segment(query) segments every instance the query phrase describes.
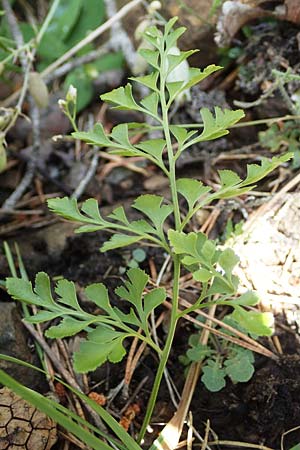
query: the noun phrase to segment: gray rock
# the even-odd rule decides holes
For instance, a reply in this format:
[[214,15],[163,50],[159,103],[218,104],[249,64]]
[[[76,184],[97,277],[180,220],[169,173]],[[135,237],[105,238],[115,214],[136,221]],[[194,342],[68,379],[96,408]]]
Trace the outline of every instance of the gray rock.
[[[26,330],[21,321],[21,317],[15,304],[8,302],[0,302],[0,353],[17,358],[32,364],[36,364],[34,355],[31,351],[27,342],[28,338]],[[32,388],[36,388],[41,383],[41,377],[37,372],[23,366],[2,360],[0,360],[0,368],[23,384]]]

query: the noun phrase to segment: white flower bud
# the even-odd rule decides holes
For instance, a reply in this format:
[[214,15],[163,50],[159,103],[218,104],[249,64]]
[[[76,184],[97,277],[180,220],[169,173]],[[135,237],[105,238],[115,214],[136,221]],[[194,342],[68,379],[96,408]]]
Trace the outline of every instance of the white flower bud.
[[66,100],[62,99],[60,99],[58,100],[58,104],[60,108],[60,109],[64,111],[67,105],[67,104]]
[[69,88],[66,95],[66,100],[68,103],[71,102],[76,103],[77,97],[77,89],[71,84],[69,87]]
[[152,1],[149,6],[148,9],[149,14],[153,14],[156,11],[161,9],[162,7],[162,5],[160,1],[156,0],[154,1]]

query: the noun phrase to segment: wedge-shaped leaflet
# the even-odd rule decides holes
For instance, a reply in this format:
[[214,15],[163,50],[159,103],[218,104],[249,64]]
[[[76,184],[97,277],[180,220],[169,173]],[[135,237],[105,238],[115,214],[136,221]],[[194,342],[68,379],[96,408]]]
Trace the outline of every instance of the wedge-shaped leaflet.
[[166,36],[165,41],[166,51],[167,51],[172,47],[176,45],[177,41],[182,34],[186,31],[186,28],[184,27],[179,27],[174,30],[175,31],[170,32],[168,36]]
[[152,226],[145,220],[141,219],[139,220],[133,221],[129,224],[128,229],[131,231],[135,233],[141,233],[145,235],[144,238],[147,239],[146,233],[147,234],[152,234],[157,235],[158,233],[156,229]]
[[47,202],[49,209],[56,214],[65,218],[73,221],[86,223],[93,224],[101,226],[108,225],[101,216],[99,210],[97,201],[94,199],[89,199],[84,202],[80,210],[86,214],[86,216],[80,212],[78,207],[77,200],[73,198],[63,197],[65,198],[59,198],[49,199]]
[[168,237],[175,253],[178,254],[188,254],[192,256],[196,256],[196,252],[197,234],[193,232],[187,234],[183,232],[179,232],[174,230],[169,230],[168,235]]
[[[173,230],[169,230],[168,235],[169,240],[172,246],[175,253],[181,255],[185,255],[182,261],[185,265],[200,264],[198,263],[204,264],[205,267],[212,268],[211,262],[213,258],[215,251],[215,245],[212,241],[208,241],[206,236],[203,233],[199,232],[198,233],[194,232],[186,233]],[[204,248],[204,254],[202,253]],[[208,256],[208,259],[205,257]]]
[[48,311],[43,311],[43,310],[35,313],[34,316],[30,316],[26,317],[26,322],[34,324],[42,323],[48,321],[50,321],[61,316],[61,311],[54,312]]
[[187,89],[197,84],[206,78],[211,74],[221,69],[223,67],[212,64],[201,70],[197,68],[191,67],[189,70],[189,81],[184,87],[184,89]]
[[225,109],[223,112],[220,107],[215,107],[215,118],[208,108],[203,108],[200,110],[203,122],[203,130],[200,136],[194,138],[184,145],[183,148],[184,149],[194,144],[199,142],[211,140],[216,139],[229,133],[228,128],[240,120],[244,116],[244,112],[242,110],[238,110],[234,111]]
[[203,71],[197,68],[192,68],[194,67],[188,69],[188,81],[182,82],[167,82],[167,88],[169,92],[171,103],[177,95],[186,90],[197,84],[216,71],[222,69],[222,67],[214,65],[208,65]]
[[143,310],[143,317],[145,321],[147,320],[151,312],[166,300],[166,292],[164,288],[155,288],[148,293],[144,295]]
[[222,294],[226,295],[236,295],[237,290],[239,283],[239,279],[238,277],[234,275],[230,275],[228,278],[227,273],[223,275],[217,272],[216,276],[213,281],[208,291],[208,295]]
[[123,346],[123,341],[128,335],[128,334],[116,331],[112,328],[101,325],[99,326],[93,331],[88,334],[87,340],[81,342],[79,351],[74,353],[74,367],[76,372],[83,373],[94,370],[105,362],[108,361],[115,363],[121,361],[127,352]]
[[223,170],[219,171],[219,174],[221,182],[221,189],[211,196],[214,198],[228,198],[243,194],[243,193],[255,188],[255,183],[262,179],[276,168],[282,164],[282,163],[286,162],[292,158],[293,154],[290,152],[285,154],[278,157],[273,157],[270,161],[266,158],[262,158],[262,162],[261,165],[253,164],[247,166],[247,175],[246,179],[242,181],[235,172],[228,170]]
[[85,218],[80,212],[78,208],[77,201],[76,199],[73,199],[66,197],[62,198],[58,198],[50,199],[47,202],[49,209],[56,214],[62,216],[67,219],[81,222]]
[[106,287],[103,283],[93,283],[85,288],[85,293],[89,300],[90,300],[101,309],[103,310],[109,314],[111,314],[112,310],[112,308],[110,304],[108,293],[108,291]]
[[55,304],[54,300],[52,296],[51,288],[50,284],[50,280],[48,276],[45,272],[40,272],[36,275],[35,282],[35,287],[34,289],[37,295],[42,299],[44,299],[45,303],[51,304]]
[[[148,275],[145,272],[138,268],[133,268],[128,270],[127,274],[128,278],[125,282],[123,286],[119,286],[115,291],[119,297],[128,301],[134,306],[140,319],[139,325],[147,334],[148,328],[147,321],[150,313],[166,299],[166,293],[164,288],[156,288],[145,294],[144,291],[149,279]],[[123,321],[124,317],[120,316]],[[121,313],[118,310],[118,315]]]
[[218,171],[218,172],[220,179],[222,188],[223,187],[230,187],[235,186],[241,183],[242,181],[242,179],[234,172],[230,170],[229,170],[226,169]]
[[161,32],[156,26],[152,26],[148,28],[147,28],[143,34],[144,39],[148,42],[153,46],[158,49],[160,49],[162,43],[163,37]]
[[180,51],[179,50],[179,54],[171,54],[172,48],[167,56],[168,63],[167,66],[167,71],[166,75],[168,75],[178,66],[190,56],[195,53],[199,51],[198,50]]
[[129,225],[129,222],[126,216],[123,206],[116,207],[113,211],[108,217],[125,225]]
[[226,268],[224,275],[220,271],[216,270],[217,264],[223,253],[222,251],[218,250],[215,242],[210,240],[202,233],[191,232],[187,234],[183,232],[179,232],[174,230],[169,230],[168,235],[171,244],[175,253],[183,256],[182,263],[190,268],[193,274],[194,278],[198,281],[205,283],[212,279],[212,282],[208,290],[208,295],[219,294],[228,294],[232,295],[236,293],[239,279],[232,274],[233,265],[237,260],[235,254],[226,250],[222,263]]
[[153,139],[151,140],[147,140],[143,141],[136,145],[136,147],[140,149],[147,154],[150,155],[155,158],[155,159],[161,166],[163,163],[162,156],[166,143],[164,139]]
[[219,257],[218,262],[222,269],[224,270],[229,279],[235,266],[239,263],[239,257],[235,254],[233,250],[229,248],[228,248],[221,252],[221,253]]
[[196,131],[189,131],[189,132],[183,127],[182,127],[175,125],[171,125],[170,128],[171,133],[172,133],[179,145],[180,148],[188,139],[189,139],[198,132]]
[[247,166],[247,175],[246,179],[242,182],[241,186],[247,185],[255,183],[263,178],[271,172],[281,164],[290,160],[293,156],[293,152],[289,152],[285,154],[278,157],[274,157],[270,160],[263,157],[261,160],[261,165],[253,164]]
[[130,77],[129,79],[133,81],[135,81],[149,88],[154,91],[158,92],[157,84],[159,73],[158,71],[153,71],[151,74],[143,76],[137,77]]
[[46,337],[52,338],[59,339],[75,335],[84,330],[93,322],[93,319],[89,320],[80,320],[70,317],[66,317],[60,321],[59,325],[53,326],[48,329],[45,333]]
[[135,101],[132,94],[132,87],[129,83],[124,87],[120,87],[100,96],[101,100],[105,102],[111,103],[115,105],[117,109],[126,110],[136,110],[140,112],[141,108]]
[[178,17],[176,16],[175,16],[169,20],[165,25],[164,36],[168,36],[176,22],[178,21]]
[[260,299],[259,295],[254,291],[247,291],[241,295],[233,300],[226,300],[226,304],[228,305],[232,305],[234,307],[235,305],[244,306],[254,306],[259,303]]
[[6,279],[6,287],[9,294],[13,299],[21,301],[28,304],[32,304],[38,306],[43,306],[49,304],[38,295],[33,292],[32,286],[31,282],[22,279],[10,277]]
[[185,85],[185,80],[180,80],[168,79],[167,84],[166,82],[166,87],[169,94],[168,104],[171,104],[180,92],[182,92],[184,89],[181,88]]
[[193,272],[193,278],[197,281],[204,283],[207,283],[214,275],[214,273],[213,272],[208,270],[209,269],[202,268]]
[[247,311],[240,306],[236,306],[232,315],[233,319],[237,321],[247,332],[255,334],[259,336],[272,336],[273,332],[272,328],[274,320],[273,315],[270,313],[265,312],[263,313],[256,311]]
[[111,142],[105,133],[105,132],[101,123],[96,123],[94,126],[93,130],[86,132],[73,132],[72,135],[75,139],[80,139],[80,140],[89,144],[94,145],[101,147],[109,147],[111,144]]
[[114,127],[110,135],[111,138],[116,142],[121,145],[124,149],[135,150],[131,143],[130,144],[128,133],[128,124],[124,123],[126,124],[120,124]]
[[120,286],[115,289],[115,293],[120,297],[126,300],[134,305],[140,317],[143,317],[143,310],[142,299],[144,290],[148,282],[149,278],[147,274],[142,270],[138,268],[133,268],[128,270],[127,274],[128,278],[125,282],[123,286]]
[[141,48],[138,52],[148,63],[150,65],[156,69],[159,70],[159,51],[155,50],[145,49]]
[[55,286],[55,291],[58,296],[58,297],[57,301],[64,304],[77,311],[81,310],[80,306],[78,302],[77,297],[75,285],[74,283],[65,279],[63,279],[58,281],[56,287]]
[[203,183],[194,179],[188,178],[183,178],[177,180],[176,184],[178,192],[185,198],[187,202],[189,207],[190,212],[199,199],[211,191],[211,187],[203,186]]
[[130,308],[130,312],[127,314],[123,312],[119,309],[116,307],[114,307],[113,310],[114,315],[117,317],[119,322],[126,323],[131,325],[135,325],[138,328],[143,328],[141,321],[138,318],[133,308]]
[[236,123],[245,116],[244,112],[242,110],[238,110],[234,111],[226,109],[223,111],[220,107],[215,107],[215,118],[208,108],[202,108],[200,111],[202,118],[204,127],[201,135],[193,140],[193,143],[211,140],[218,138],[225,135],[229,133],[228,128]]
[[149,112],[151,113],[151,115],[159,120],[158,113],[158,109],[159,95],[155,92],[152,93],[146,97],[143,98],[140,102],[145,109]]
[[110,239],[103,244],[101,248],[100,247],[101,252],[105,252],[109,250],[113,250],[114,249],[123,247],[128,246],[139,241],[144,238],[142,237],[144,236],[134,236],[123,234],[113,234]]
[[163,225],[166,219],[171,213],[173,211],[173,207],[170,205],[162,205],[163,197],[155,195],[149,194],[145,194],[147,195],[142,195],[137,198],[134,202],[132,206],[147,216],[151,220],[155,227],[159,232],[162,232]]

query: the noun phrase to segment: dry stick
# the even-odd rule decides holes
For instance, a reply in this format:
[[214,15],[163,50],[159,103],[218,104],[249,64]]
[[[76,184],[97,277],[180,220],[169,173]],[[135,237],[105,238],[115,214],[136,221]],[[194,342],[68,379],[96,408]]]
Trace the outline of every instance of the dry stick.
[[[128,394],[128,387],[130,383],[132,370],[132,363],[137,346],[139,339],[136,335],[133,340],[128,355],[126,363],[124,379],[124,390],[125,388]],[[137,333],[141,333],[142,331],[140,327],[137,332]]]
[[[103,24],[90,33],[81,41],[63,55],[50,65],[39,75],[44,78],[60,66],[67,61],[86,45],[90,43],[106,31],[116,22],[126,15],[133,9],[143,1],[141,0],[132,0],[118,11],[114,16],[109,19]],[[15,92],[3,102],[3,106],[7,106],[16,99],[19,94],[19,90]],[[7,0],[3,0],[3,2],[7,2]]]
[[[110,41],[111,45],[115,51],[122,50],[124,56],[127,64],[131,69],[135,65],[136,59],[136,52],[132,42],[123,28],[120,20],[119,20],[112,24],[111,29],[111,36]],[[116,16],[117,12],[116,4],[115,0],[104,0],[107,16],[111,19]]]
[[90,52],[87,54],[78,57],[72,60],[65,63],[65,64],[58,68],[51,74],[44,79],[47,84],[56,79],[63,76],[67,73],[76,68],[93,61],[102,56],[106,55],[111,49],[110,41],[109,41],[99,48]]
[[193,438],[193,417],[191,412],[189,412],[188,426],[187,441],[187,450],[192,450]]
[[3,204],[3,209],[12,210],[18,201],[23,195],[26,190],[30,185],[34,176],[37,159],[37,154],[40,148],[40,115],[39,110],[34,101],[31,97],[29,98],[30,104],[31,115],[32,125],[33,141],[32,150],[32,156],[27,166],[26,171],[21,181],[17,187],[11,195],[7,198]]
[[273,448],[267,447],[263,445],[249,443],[236,441],[222,440],[217,440],[213,441],[207,443],[210,445],[215,445],[220,446],[218,445],[230,446],[240,448],[253,449],[251,448],[258,450],[274,450]]
[[[71,387],[80,392],[83,393],[82,390],[76,381],[72,378],[70,374],[64,367],[61,362],[53,352],[49,346],[45,341],[39,334],[32,325],[24,321],[23,324],[34,338],[39,344],[50,359],[60,374],[66,381]],[[101,431],[106,431],[106,428],[99,416],[95,412],[90,406],[86,404],[85,406],[87,410],[92,416],[94,420],[96,425],[98,426]]]
[[[94,175],[97,169],[99,157],[99,151],[98,153],[99,148],[97,146],[93,146],[92,150],[93,152],[93,156],[89,167],[86,172],[84,176],[79,183],[77,187],[73,193],[71,197],[77,199],[84,193],[86,187]],[[94,121],[91,115],[89,117],[89,125],[90,129],[94,124]]]
[[[175,449],[179,441],[184,423],[192,398],[201,370],[201,362],[193,362],[190,367],[188,373],[182,393],[178,408],[172,419],[167,424],[162,431],[159,437],[156,441],[160,450],[171,450]],[[201,335],[200,341],[202,345],[207,345],[210,331],[204,328]],[[209,308],[209,318],[213,317],[216,309],[216,304]],[[208,327],[210,324],[210,318],[207,322]]]

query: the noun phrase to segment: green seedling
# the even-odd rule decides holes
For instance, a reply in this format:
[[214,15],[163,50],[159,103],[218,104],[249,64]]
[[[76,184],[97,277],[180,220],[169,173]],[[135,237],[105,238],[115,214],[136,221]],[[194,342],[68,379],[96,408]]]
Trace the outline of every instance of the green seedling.
[[[180,356],[180,361],[184,366],[188,366],[192,362],[200,362],[204,361],[202,365],[202,370],[203,374],[201,380],[207,389],[213,392],[221,390],[226,384],[226,376],[234,383],[245,382],[249,381],[254,373],[254,356],[252,351],[241,347],[231,342],[224,340],[216,340],[216,337],[210,339],[210,344],[206,345],[200,344],[200,334],[192,334],[189,339],[189,348],[185,355]],[[233,327],[246,334],[246,330],[242,327],[228,314],[223,321]],[[221,328],[221,331],[226,334],[231,334],[225,329]],[[199,316],[196,318],[201,321],[203,318]]]
[[124,255],[124,258],[126,263],[126,267],[121,266],[123,267],[120,267],[119,272],[122,274],[126,272],[126,268],[138,268],[142,262],[144,262],[147,258],[147,254],[145,250],[141,248],[136,248],[130,252],[126,255]]
[[[136,338],[147,343],[160,359],[144,419],[137,441],[142,442],[154,408],[162,378],[172,346],[177,323],[181,317],[199,308],[205,308],[212,305],[225,305],[231,307],[234,320],[248,332],[263,336],[271,336],[270,315],[248,308],[254,306],[259,300],[255,292],[248,292],[242,295],[237,294],[239,280],[233,271],[239,260],[230,248],[220,249],[217,244],[202,233],[189,231],[190,221],[199,209],[217,200],[235,197],[254,189],[257,182],[281,164],[289,160],[291,153],[270,159],[262,158],[261,164],[248,165],[246,178],[242,180],[236,173],[229,170],[219,170],[219,188],[215,191],[195,179],[176,177],[176,160],[196,143],[212,140],[228,134],[229,128],[245,116],[242,110],[233,111],[216,107],[213,112],[206,108],[200,109],[204,127],[201,132],[170,124],[169,117],[170,108],[180,94],[221,68],[212,64],[205,69],[189,68],[188,80],[167,82],[170,72],[190,56],[194,51],[179,52],[176,56],[170,50],[184,32],[184,28],[173,28],[178,18],[173,18],[164,27],[163,31],[153,25],[145,31],[144,37],[154,49],[141,49],[141,53],[151,68],[151,72],[147,75],[130,79],[135,83],[148,87],[150,94],[140,100],[136,99],[130,83],[101,96],[102,100],[111,104],[117,109],[137,111],[154,119],[163,132],[163,138],[144,140],[133,145],[129,137],[139,125],[132,123],[123,123],[114,127],[110,133],[106,133],[101,123],[97,123],[91,131],[74,131],[73,137],[94,146],[106,148],[108,152],[126,157],[141,156],[157,166],[168,179],[170,191],[170,198],[150,194],[138,196],[130,206],[141,214],[138,220],[130,220],[123,207],[119,206],[104,218],[95,199],[87,199],[80,207],[74,198],[56,198],[48,201],[49,210],[64,218],[78,223],[77,234],[104,230],[112,235],[100,248],[101,252],[140,244],[155,246],[168,254],[172,262],[173,279],[172,294],[167,293],[164,288],[150,286],[148,275],[139,268],[129,268],[125,280],[115,291],[123,308],[111,305],[107,289],[102,283],[95,283],[85,288],[85,294],[102,312],[97,315],[85,311],[78,301],[74,283],[64,279],[58,281],[53,296],[49,277],[44,272],[37,274],[34,286],[28,281],[13,277],[6,280],[6,287],[12,298],[37,306],[38,312],[28,320],[32,323],[42,323],[56,319],[54,324],[45,333],[48,338],[65,338],[84,331],[86,336],[74,356],[74,367],[76,372],[87,372],[95,369],[106,361],[117,363],[127,354],[124,341]],[[165,343],[159,347],[153,340],[148,320],[150,315],[171,294],[172,308],[168,332]],[[199,287],[199,297],[191,307],[184,310],[178,310],[180,279],[183,267],[191,272]],[[185,214],[180,210],[180,202],[186,203]]]

